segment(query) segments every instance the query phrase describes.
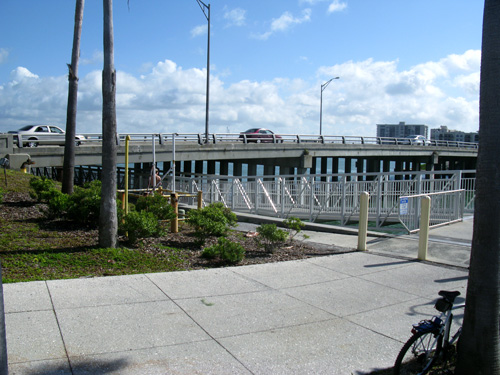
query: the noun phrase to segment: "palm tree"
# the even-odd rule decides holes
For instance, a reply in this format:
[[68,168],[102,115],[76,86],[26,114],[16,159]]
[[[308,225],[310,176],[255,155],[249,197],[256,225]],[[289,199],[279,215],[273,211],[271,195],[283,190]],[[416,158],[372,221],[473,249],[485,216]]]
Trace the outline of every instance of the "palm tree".
[[84,0],[76,0],[75,17],[73,43],[71,65],[68,64],[69,73],[68,76],[69,83],[65,141],[63,169],[62,192],[68,194],[73,193],[74,173],[75,143],[77,103],[78,83],[78,66],[83,15],[84,4]]
[[103,8],[104,28],[103,32],[104,52],[104,61],[102,83],[103,106],[102,113],[102,178],[101,176],[102,186],[100,211],[99,236],[99,244],[103,247],[116,247],[117,239],[117,230],[118,224],[116,206],[116,190],[117,186],[116,169],[117,150],[116,133],[116,103],[115,99],[116,87],[116,73],[114,66],[113,27],[112,0],[103,0]]
[[458,361],[455,373],[460,375],[471,374],[496,375],[500,374],[499,339],[500,285],[500,166],[498,158],[498,147],[500,140],[500,0],[485,0],[483,24],[481,69],[480,92],[480,116],[479,145],[477,165],[474,228],[463,329],[458,348]]

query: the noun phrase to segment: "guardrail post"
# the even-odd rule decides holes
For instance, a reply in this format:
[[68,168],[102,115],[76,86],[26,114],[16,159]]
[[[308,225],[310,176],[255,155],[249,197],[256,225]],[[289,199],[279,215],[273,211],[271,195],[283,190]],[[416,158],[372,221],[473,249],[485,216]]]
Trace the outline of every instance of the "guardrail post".
[[202,191],[198,191],[197,196],[197,207],[198,209],[202,209],[202,201],[203,193]]
[[418,260],[427,260],[428,247],[429,231],[430,217],[431,199],[428,195],[421,198],[421,209],[420,226],[419,239]]
[[178,233],[178,219],[179,221],[178,214],[178,194],[176,193],[172,193],[171,196],[171,204],[174,209],[175,215],[174,219],[171,220],[171,232],[174,233]]
[[358,236],[358,245],[357,250],[363,251],[367,250],[366,242],[367,242],[368,216],[369,200],[369,192],[362,192],[360,195],[360,211],[359,215]]

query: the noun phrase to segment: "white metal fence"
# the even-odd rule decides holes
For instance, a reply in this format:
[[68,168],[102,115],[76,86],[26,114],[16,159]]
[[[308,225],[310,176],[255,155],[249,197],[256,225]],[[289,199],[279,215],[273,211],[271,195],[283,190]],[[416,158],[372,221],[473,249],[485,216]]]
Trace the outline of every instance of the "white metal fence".
[[[359,220],[359,194],[364,191],[370,193],[369,210],[369,220],[375,222],[377,229],[387,224],[399,222],[400,197],[419,195],[424,194],[429,195],[437,192],[463,190],[462,206],[455,208],[464,212],[474,212],[474,191],[475,171],[469,171],[399,172],[353,174],[257,176],[238,176],[194,175],[190,177],[176,176],[176,190],[193,193],[199,191],[203,191],[203,203],[222,202],[234,211],[285,218],[292,216],[311,221],[335,221],[342,226]],[[165,179],[164,188],[169,189],[172,185],[172,179]]]
[[417,233],[420,229],[421,205],[421,199],[429,196],[431,205],[430,208],[430,223],[429,228],[437,227],[443,225],[463,220],[466,193],[464,189],[453,190],[404,196],[400,197],[399,218],[400,221],[409,233]]

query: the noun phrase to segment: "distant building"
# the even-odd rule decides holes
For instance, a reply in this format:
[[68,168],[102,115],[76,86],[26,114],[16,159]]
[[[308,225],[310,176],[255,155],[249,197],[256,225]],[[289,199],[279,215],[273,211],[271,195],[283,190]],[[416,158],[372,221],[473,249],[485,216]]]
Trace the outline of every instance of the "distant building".
[[405,122],[399,122],[399,124],[377,124],[377,137],[386,137],[403,138],[410,135],[422,135],[428,138],[428,125],[423,125],[405,124]]
[[479,139],[478,132],[466,132],[454,130],[449,130],[446,125],[439,128],[431,129],[431,140],[453,141],[462,142],[469,142],[478,143]]

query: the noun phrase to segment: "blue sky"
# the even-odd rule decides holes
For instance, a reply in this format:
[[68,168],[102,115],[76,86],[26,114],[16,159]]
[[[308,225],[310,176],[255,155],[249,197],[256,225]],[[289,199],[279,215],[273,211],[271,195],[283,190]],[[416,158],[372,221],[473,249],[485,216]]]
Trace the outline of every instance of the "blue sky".
[[[477,131],[481,34],[483,5],[481,1],[461,0],[213,0],[211,4],[211,51],[210,132],[239,132],[251,127],[266,127],[284,134],[318,134],[319,128],[320,86],[332,77],[341,76],[323,91],[323,134],[376,136],[376,123],[418,123],[434,128],[444,125],[456,130]],[[119,132],[204,132],[207,34],[207,21],[196,0],[129,0],[114,0],[115,67],[118,73],[117,90],[117,119]],[[71,58],[75,2],[67,0],[1,0],[0,5],[0,132],[12,130],[29,123],[50,123],[66,126],[67,66]],[[79,96],[77,131],[83,133],[101,131],[102,2],[86,0],[84,12],[79,77]]]

